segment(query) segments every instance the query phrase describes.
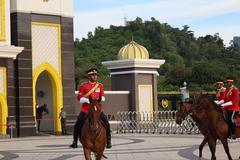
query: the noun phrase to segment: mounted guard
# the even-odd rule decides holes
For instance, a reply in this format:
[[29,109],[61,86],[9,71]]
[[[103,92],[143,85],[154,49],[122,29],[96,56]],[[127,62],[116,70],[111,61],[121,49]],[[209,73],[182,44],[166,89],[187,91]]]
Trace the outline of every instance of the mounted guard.
[[221,107],[227,111],[227,118],[229,129],[229,135],[232,139],[236,139],[235,130],[236,130],[235,117],[236,119],[235,115],[240,109],[238,104],[239,102],[239,93],[238,89],[234,86],[234,79],[232,78],[227,78],[227,89],[225,91],[225,103],[221,104]]
[[220,105],[224,103],[225,99],[225,92],[226,88],[224,86],[224,82],[222,80],[218,80],[220,81],[216,82],[215,86],[216,92],[216,100],[214,102],[218,105]]
[[[73,142],[70,146],[72,148],[77,148],[78,138],[81,132],[81,129],[83,125],[87,115],[90,103],[89,98],[90,97],[94,100],[102,99],[101,100],[101,101],[105,101],[104,93],[104,89],[102,84],[98,82],[97,81],[97,69],[95,68],[89,69],[91,70],[86,71],[87,76],[88,74],[89,81],[85,83],[80,87],[78,97],[78,101],[82,104],[82,108],[80,113],[78,117],[74,127]],[[103,123],[104,128],[106,129],[107,137],[107,144],[106,148],[110,148],[112,147],[111,140],[111,134],[110,125],[108,121],[107,117],[102,111],[100,115],[100,118]]]

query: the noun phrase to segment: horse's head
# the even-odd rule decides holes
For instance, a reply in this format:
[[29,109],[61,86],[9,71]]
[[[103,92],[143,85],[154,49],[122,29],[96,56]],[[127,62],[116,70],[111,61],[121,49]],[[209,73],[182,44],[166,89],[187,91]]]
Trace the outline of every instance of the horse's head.
[[214,110],[221,113],[222,115],[222,110],[213,100],[209,95],[207,92],[207,94],[203,94],[201,93],[199,97],[198,97],[194,103],[193,108],[194,111],[199,113],[202,112],[202,115],[204,110],[206,114],[206,111],[212,111]]
[[89,97],[89,99],[90,103],[88,113],[89,111],[89,115],[97,116],[97,117],[98,119],[100,115],[100,114],[102,111],[102,109],[101,98],[97,99],[99,100],[92,99],[92,97]]
[[42,107],[42,111],[48,114],[49,112],[47,106],[47,104],[44,104]]
[[185,118],[191,113],[192,109],[192,103],[180,102],[180,108],[178,112],[176,114],[176,122],[179,126]]

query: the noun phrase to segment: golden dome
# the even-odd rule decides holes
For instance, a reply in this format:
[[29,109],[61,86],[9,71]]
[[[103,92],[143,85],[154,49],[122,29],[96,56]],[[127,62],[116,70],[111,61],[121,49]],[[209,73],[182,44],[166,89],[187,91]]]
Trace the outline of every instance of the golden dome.
[[149,54],[146,48],[140,45],[134,41],[131,41],[130,43],[121,48],[118,54],[118,60],[131,59],[149,59]]

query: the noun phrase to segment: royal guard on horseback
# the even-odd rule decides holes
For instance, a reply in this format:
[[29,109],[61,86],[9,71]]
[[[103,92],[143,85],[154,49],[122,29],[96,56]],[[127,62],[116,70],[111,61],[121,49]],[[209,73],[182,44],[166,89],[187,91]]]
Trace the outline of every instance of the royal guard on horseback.
[[[81,132],[81,129],[83,125],[87,115],[89,106],[90,103],[89,98],[96,100],[101,99],[101,101],[105,101],[104,93],[104,89],[102,84],[98,82],[97,81],[97,70],[98,69],[94,68],[87,71],[86,72],[88,75],[89,81],[85,83],[80,87],[78,97],[78,101],[82,104],[82,108],[74,127],[73,142],[70,146],[72,148],[77,148],[78,138]],[[100,118],[103,123],[104,128],[106,129],[107,137],[107,143],[106,148],[110,148],[112,147],[111,140],[111,136],[110,125],[108,121],[107,116],[102,112],[101,111]]]
[[225,103],[221,104],[221,107],[227,111],[227,119],[229,127],[229,136],[231,133],[231,138],[234,139],[236,139],[235,132],[236,128],[236,124],[234,122],[236,111],[237,113],[240,109],[238,105],[239,101],[239,93],[238,89],[234,86],[234,79],[232,78],[228,78],[227,81],[227,89],[225,91]]
[[220,80],[221,81],[216,82],[215,86],[216,92],[216,100],[214,102],[219,105],[223,104],[225,99],[225,92],[226,88],[224,86],[224,82]]

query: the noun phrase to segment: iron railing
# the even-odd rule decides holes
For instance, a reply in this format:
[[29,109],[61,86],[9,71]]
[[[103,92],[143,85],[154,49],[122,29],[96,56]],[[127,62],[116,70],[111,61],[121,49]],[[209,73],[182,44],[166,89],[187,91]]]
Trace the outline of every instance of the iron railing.
[[186,117],[186,118],[182,123],[181,125],[177,125],[175,121],[176,115],[176,111],[156,111],[151,113],[149,112],[138,112],[132,111],[134,112],[118,112],[117,115],[117,133],[142,133],[163,134],[199,134],[199,132],[198,128],[195,123],[190,116]]

